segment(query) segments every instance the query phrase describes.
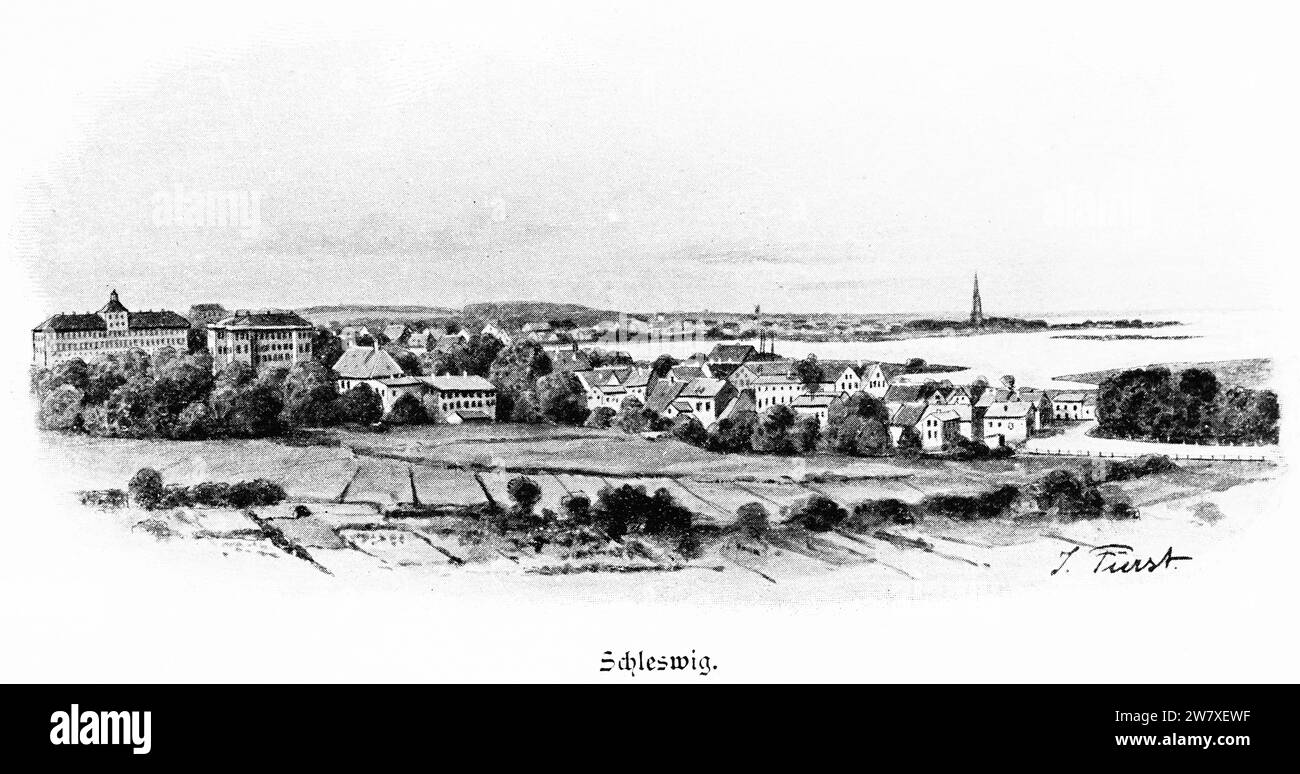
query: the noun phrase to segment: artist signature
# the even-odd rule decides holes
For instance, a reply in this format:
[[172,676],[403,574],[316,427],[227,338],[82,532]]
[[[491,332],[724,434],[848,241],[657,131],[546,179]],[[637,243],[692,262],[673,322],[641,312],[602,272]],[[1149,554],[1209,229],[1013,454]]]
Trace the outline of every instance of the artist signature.
[[[1091,567],[1092,574],[1133,574],[1145,572],[1151,573],[1163,568],[1174,568],[1177,562],[1192,560],[1190,556],[1174,555],[1172,546],[1168,548],[1159,559],[1151,556],[1141,557],[1135,555],[1133,547],[1122,544],[1108,544],[1089,548],[1084,555],[1090,559],[1095,558],[1097,563]],[[1080,551],[1081,546],[1076,546],[1067,551],[1060,552],[1061,562],[1050,574],[1054,576],[1063,571],[1069,572],[1068,564]]]

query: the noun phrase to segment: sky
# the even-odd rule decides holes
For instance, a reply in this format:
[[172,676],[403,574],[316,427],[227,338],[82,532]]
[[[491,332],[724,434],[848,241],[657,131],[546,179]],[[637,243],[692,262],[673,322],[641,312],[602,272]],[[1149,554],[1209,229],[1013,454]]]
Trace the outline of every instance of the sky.
[[[441,5],[320,6],[315,15],[234,3],[213,20],[190,18],[163,4],[116,12],[21,9],[27,34],[7,41],[6,65],[41,72],[15,98],[13,137],[35,148],[24,170],[11,244],[50,312],[97,309],[113,287],[131,309],[175,308],[212,300],[233,308],[355,303],[454,306],[480,301],[551,300],[638,311],[682,309],[861,312],[968,312],[972,274],[979,272],[986,313],[1248,307],[1274,303],[1272,266],[1290,255],[1277,152],[1293,126],[1281,30],[1243,11],[1229,18],[1184,7],[1177,14],[1098,4],[1082,15],[1024,5],[903,9],[866,5],[623,5],[496,5],[480,11]],[[208,199],[236,207],[224,221]]]

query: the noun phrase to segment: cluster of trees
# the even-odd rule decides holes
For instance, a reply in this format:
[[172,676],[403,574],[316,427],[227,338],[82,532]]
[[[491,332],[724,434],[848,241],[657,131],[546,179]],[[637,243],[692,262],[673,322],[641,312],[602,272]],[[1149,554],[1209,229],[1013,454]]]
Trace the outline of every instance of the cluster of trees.
[[[887,408],[881,400],[864,392],[856,392],[843,402],[833,404],[830,409],[825,433],[830,450],[838,453],[862,456],[877,456],[890,453],[893,446],[887,425],[889,417]],[[920,437],[913,431],[916,451],[920,448]]]
[[257,373],[243,363],[232,363],[213,376],[211,357],[204,351],[184,355],[165,348],[152,357],[141,350],[100,359],[88,364],[78,358],[63,362],[52,369],[40,369],[33,373],[32,388],[40,402],[39,424],[46,429],[77,431],[103,436],[184,439],[224,437],[254,438],[278,434],[288,427],[324,427],[346,421],[369,422],[377,420],[382,412],[379,396],[367,388],[339,396],[334,374],[318,360],[297,363],[291,369],[269,368]]
[[1279,442],[1279,411],[1276,393],[1269,390],[1256,390],[1233,386],[1222,390],[1213,371],[1191,367],[1175,376],[1167,367],[1130,369],[1108,377],[1099,386],[1097,408],[1098,434],[1110,437],[1156,440],[1167,442],[1247,444]]
[[1166,471],[1177,467],[1167,456],[1150,456],[1101,468],[1099,473],[1088,471],[1080,473],[1066,469],[1051,470],[1024,488],[1009,483],[972,495],[943,494],[929,495],[915,504],[891,498],[865,501],[854,505],[851,512],[824,496],[814,495],[790,507],[788,522],[812,531],[826,531],[840,527],[855,532],[865,532],[886,525],[911,525],[929,516],[965,521],[983,520],[1020,515],[1038,515],[1068,520],[1104,518],[1119,519],[1138,518],[1138,513],[1121,491],[1105,484]]
[[142,468],[130,479],[125,496],[118,490],[110,490],[105,499],[111,501],[124,501],[126,496],[139,507],[149,510],[199,506],[239,508],[273,505],[283,501],[288,496],[281,486],[273,482],[263,479],[233,483],[217,482],[205,482],[191,486],[165,485],[161,473],[151,468]]
[[626,484],[604,487],[598,493],[594,503],[584,493],[572,493],[562,500],[562,515],[545,508],[539,515],[535,510],[542,497],[542,489],[534,479],[520,475],[507,483],[507,492],[511,499],[510,507],[497,515],[497,528],[503,532],[528,530],[550,533],[550,539],[560,538],[556,530],[591,529],[604,538],[620,541],[627,536],[647,536],[670,541],[678,552],[693,555],[698,549],[700,537],[696,534],[693,512],[678,503],[667,489],[661,488],[650,494],[644,486]]

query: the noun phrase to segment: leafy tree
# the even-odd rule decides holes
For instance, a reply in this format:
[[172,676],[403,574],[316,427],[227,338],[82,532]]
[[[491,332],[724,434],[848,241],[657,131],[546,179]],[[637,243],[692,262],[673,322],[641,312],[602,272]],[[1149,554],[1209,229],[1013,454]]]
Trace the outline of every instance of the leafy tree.
[[424,424],[428,422],[429,418],[419,397],[410,393],[399,396],[394,402],[389,412],[383,419],[387,422],[393,424],[409,425]]
[[510,480],[507,484],[507,493],[513,502],[515,508],[520,514],[531,515],[536,504],[540,501],[542,494],[541,487],[532,479],[526,476],[518,476]]
[[666,354],[657,357],[653,362],[650,368],[650,372],[647,383],[647,394],[654,389],[655,384],[661,379],[665,378],[679,362],[676,358]]
[[821,435],[820,422],[816,416],[808,415],[797,419],[791,434],[792,447],[795,452],[805,454],[814,452]]
[[544,418],[535,391],[527,390],[518,394],[513,406],[510,421],[517,423],[530,424],[537,424],[542,422]]
[[613,419],[612,424],[627,433],[637,433],[645,431],[649,423],[643,402],[634,396],[626,396],[621,403],[619,411]]
[[46,391],[57,389],[65,385],[69,385],[84,394],[90,387],[91,377],[91,369],[82,358],[73,358],[55,365],[43,386]]
[[315,330],[312,336],[312,358],[328,367],[332,367],[344,353],[344,345],[341,339],[329,328],[322,327]]
[[741,533],[753,539],[762,539],[768,532],[770,527],[768,510],[760,503],[752,502],[740,506],[736,512],[736,519],[734,523],[734,528]]
[[811,353],[803,359],[796,362],[793,367],[793,373],[808,392],[815,393],[825,380],[824,370],[818,361],[816,355]]
[[138,506],[145,509],[157,508],[163,497],[164,489],[162,476],[157,470],[145,467],[139,470],[130,480],[128,484],[128,491],[132,500]]
[[177,418],[173,434],[175,438],[194,440],[210,437],[214,432],[213,424],[210,410],[206,404],[200,401],[195,401],[185,408]]
[[837,453],[848,454],[856,454],[858,449],[858,438],[865,424],[861,417],[854,415],[849,415],[836,424],[828,423],[827,434],[830,439],[831,449]]
[[891,439],[886,425],[879,418],[873,417],[864,421],[861,431],[858,433],[855,444],[855,451],[858,455],[867,456],[875,456],[888,453],[891,446]]
[[674,438],[685,443],[695,446],[704,446],[708,439],[708,433],[700,421],[692,416],[682,415],[675,418],[671,431]]
[[721,420],[709,429],[709,436],[706,446],[710,451],[726,453],[740,453],[752,451],[752,439],[759,423],[758,415],[754,410],[735,411],[730,417]]
[[612,422],[616,415],[615,410],[606,406],[602,406],[595,409],[591,412],[584,424],[588,427],[599,429],[606,429],[610,427]]
[[792,506],[788,520],[809,530],[817,532],[831,530],[847,518],[847,511],[832,500],[822,495],[813,495]]
[[586,394],[579,381],[571,372],[557,372],[540,378],[537,382],[537,394],[541,412],[547,419],[558,424],[571,425],[579,425],[586,421],[589,414]]
[[778,404],[763,411],[751,434],[751,446],[754,452],[778,454],[792,454],[795,450],[795,445],[791,435],[796,419],[796,414],[788,405]]
[[900,457],[913,458],[919,455],[922,450],[922,440],[917,430],[913,427],[905,427],[902,431],[897,442],[897,451]]
[[551,373],[552,365],[549,356],[534,342],[523,340],[501,351],[493,361],[487,377],[498,389],[497,404],[499,419],[511,419],[515,413],[515,404],[522,392],[533,390],[538,379]]
[[208,342],[207,331],[203,328],[190,327],[187,332],[187,351],[190,353],[196,353],[202,350],[206,350]]
[[575,492],[565,496],[561,501],[561,505],[569,521],[579,525],[591,523],[591,502],[589,497],[581,492]]
[[379,421],[383,414],[382,401],[379,395],[366,384],[358,384],[350,389],[342,398],[342,411],[345,421],[358,424],[369,424]]
[[406,348],[396,345],[388,345],[383,348],[402,370],[404,374],[417,376],[422,375],[420,360],[416,355]]
[[335,374],[320,361],[315,359],[294,364],[282,385],[283,400],[282,421],[288,425],[308,427],[324,427],[336,425],[342,420],[342,408],[339,398]]
[[77,430],[83,426],[82,411],[83,393],[71,384],[63,384],[47,394],[40,407],[38,418],[40,428],[52,430]]

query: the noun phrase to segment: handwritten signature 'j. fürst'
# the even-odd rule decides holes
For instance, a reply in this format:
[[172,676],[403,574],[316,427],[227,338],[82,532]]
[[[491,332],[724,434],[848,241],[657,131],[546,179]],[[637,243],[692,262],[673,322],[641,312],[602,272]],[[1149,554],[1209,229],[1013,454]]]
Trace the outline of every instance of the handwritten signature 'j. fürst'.
[[[1092,569],[1092,574],[1133,574],[1145,572],[1154,572],[1163,568],[1174,568],[1176,562],[1192,560],[1190,556],[1174,555],[1172,547],[1167,548],[1163,555],[1158,559],[1150,556],[1140,557],[1134,555],[1132,546],[1121,544],[1107,544],[1090,548],[1086,554],[1097,559]],[[1061,551],[1061,563],[1051,571],[1051,575],[1056,575],[1062,571],[1069,572],[1067,565],[1081,549],[1078,545],[1067,551]]]

